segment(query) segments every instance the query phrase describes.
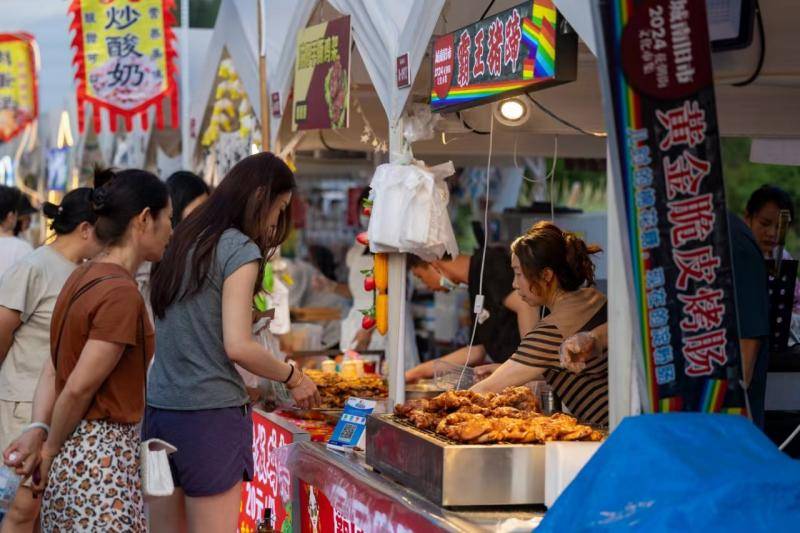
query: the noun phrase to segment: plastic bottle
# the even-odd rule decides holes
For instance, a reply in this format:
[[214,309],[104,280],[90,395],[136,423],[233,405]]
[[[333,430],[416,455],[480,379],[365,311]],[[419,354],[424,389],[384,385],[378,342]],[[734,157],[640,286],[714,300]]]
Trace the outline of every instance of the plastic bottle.
[[271,509],[267,506],[264,510],[264,518],[257,523],[256,533],[275,533],[272,523]]
[[4,465],[0,466],[0,514],[6,514],[17,492],[20,482],[20,477],[10,468]]

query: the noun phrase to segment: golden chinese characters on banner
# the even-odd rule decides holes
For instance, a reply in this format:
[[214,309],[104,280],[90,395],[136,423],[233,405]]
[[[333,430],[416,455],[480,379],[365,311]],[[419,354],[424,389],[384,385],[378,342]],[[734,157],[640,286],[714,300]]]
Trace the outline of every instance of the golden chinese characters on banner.
[[38,111],[37,90],[37,69],[34,38],[29,33],[0,33],[0,142],[5,142],[11,139],[23,130],[29,124],[36,120]]
[[86,102],[92,103],[94,130],[100,131],[100,110],[104,108],[110,113],[110,130],[115,131],[118,117],[124,118],[126,130],[132,130],[133,116],[140,115],[143,129],[148,127],[148,112],[151,107],[156,107],[156,126],[160,129],[164,127],[163,100],[169,96],[171,103],[171,119],[173,127],[177,127],[178,109],[174,62],[176,55],[173,45],[174,37],[171,27],[174,23],[174,0],[73,0],[70,10],[73,16],[72,28],[75,34],[72,44],[76,51],[79,118],[79,128],[83,132],[85,116],[84,111]]

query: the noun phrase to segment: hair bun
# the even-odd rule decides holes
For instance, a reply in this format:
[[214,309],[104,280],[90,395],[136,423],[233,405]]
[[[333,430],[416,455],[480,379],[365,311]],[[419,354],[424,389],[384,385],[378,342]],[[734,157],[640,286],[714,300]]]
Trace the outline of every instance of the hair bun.
[[108,190],[103,187],[99,188],[93,189],[91,196],[91,200],[94,212],[97,214],[100,214],[107,209],[107,204],[109,197]]
[[110,168],[103,169],[103,168],[96,167],[94,171],[94,178],[93,180],[95,189],[100,189],[109,182],[116,177],[116,173]]
[[63,213],[63,207],[57,205],[50,202],[44,202],[42,206],[42,211],[45,216],[50,219],[55,219],[59,215]]

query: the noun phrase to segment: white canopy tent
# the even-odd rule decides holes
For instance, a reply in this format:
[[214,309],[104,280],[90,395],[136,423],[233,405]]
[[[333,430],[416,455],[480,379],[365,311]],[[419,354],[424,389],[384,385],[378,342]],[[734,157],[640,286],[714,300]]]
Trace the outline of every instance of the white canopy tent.
[[[427,52],[430,35],[453,31],[479,19],[487,4],[484,0],[416,1],[380,3],[363,0],[330,0],[314,11],[308,2],[277,20],[292,20],[297,26],[281,25],[286,34],[277,47],[267,46],[268,66],[278,61],[277,82],[282,88],[282,106],[286,106],[293,61],[296,31],[305,24],[335,18],[340,13],[351,15],[356,46],[352,68],[352,95],[359,100],[364,116],[352,112],[350,129],[303,136],[295,149],[322,154],[328,149],[368,152],[372,149],[360,140],[362,122],[368,121],[377,134],[389,139],[391,128],[409,102],[427,102],[430,89],[430,58]],[[800,139],[800,101],[797,97],[800,80],[800,41],[795,36],[793,21],[800,19],[800,4],[791,0],[773,0],[762,5],[767,48],[761,76],[745,88],[732,85],[748,77],[758,61],[758,38],[747,49],[713,55],[719,123],[722,136],[743,136],[759,138]],[[581,42],[578,59],[578,77],[575,82],[534,93],[534,97],[555,115],[590,132],[604,131],[603,112],[589,11],[583,0],[556,0],[563,15],[590,45]],[[622,268],[610,268],[609,285],[612,354],[611,387],[612,424],[633,410],[638,403],[634,384],[631,311],[626,294],[625,265],[613,258],[621,258],[620,220],[609,217],[609,262]],[[559,157],[605,157],[606,145],[603,137],[582,134],[533,107],[528,122],[514,128],[495,123],[494,159],[499,165],[519,156],[552,155],[554,136],[558,136]],[[223,1],[215,33],[206,56],[209,62],[217,61],[225,46],[241,71],[241,76],[254,107],[258,107],[255,8],[243,7],[248,2]],[[433,163],[452,158],[464,165],[485,163],[489,145],[486,136],[476,134],[450,115],[445,116],[434,139],[413,143],[414,156]],[[487,132],[496,105],[484,105],[461,113],[472,129]],[[394,81],[396,56],[408,51],[414,83],[410,89],[398,90]],[[191,117],[201,124],[213,82],[213,73],[208,72],[195,94]],[[285,143],[292,135],[286,120],[278,129],[273,122],[272,134]],[[496,0],[489,15],[518,4],[520,0]],[[609,213],[613,213],[614,191],[609,188]],[[268,10],[267,39],[274,23]]]

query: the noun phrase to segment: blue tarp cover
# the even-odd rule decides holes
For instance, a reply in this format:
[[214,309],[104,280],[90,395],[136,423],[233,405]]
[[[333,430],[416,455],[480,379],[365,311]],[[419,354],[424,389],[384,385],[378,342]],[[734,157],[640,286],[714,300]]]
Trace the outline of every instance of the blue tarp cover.
[[549,510],[536,532],[624,531],[671,532],[679,531],[728,532],[769,532],[800,531],[800,463],[784,454],[761,432],[742,416],[677,413],[631,417],[624,420]]

